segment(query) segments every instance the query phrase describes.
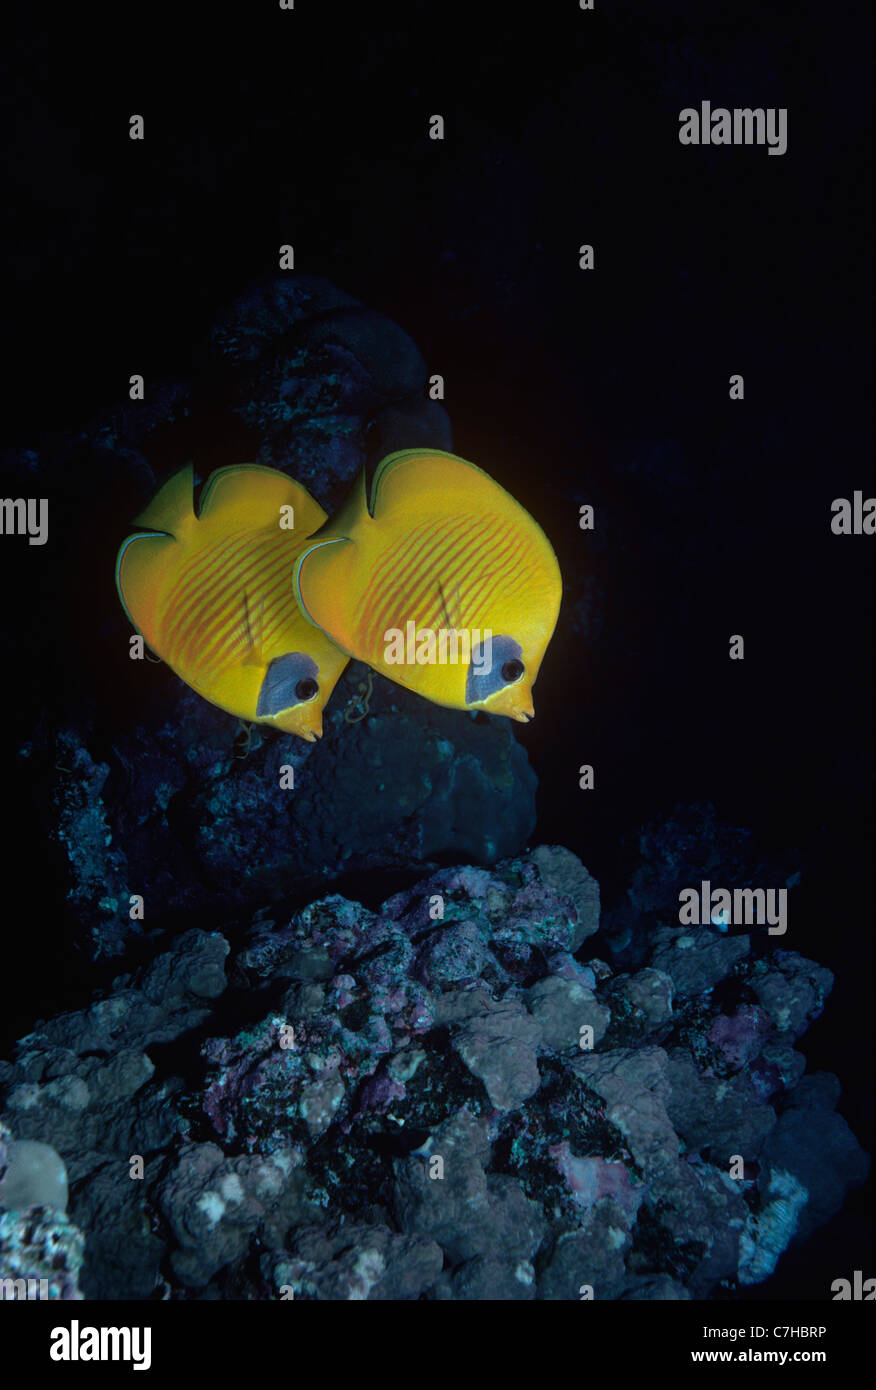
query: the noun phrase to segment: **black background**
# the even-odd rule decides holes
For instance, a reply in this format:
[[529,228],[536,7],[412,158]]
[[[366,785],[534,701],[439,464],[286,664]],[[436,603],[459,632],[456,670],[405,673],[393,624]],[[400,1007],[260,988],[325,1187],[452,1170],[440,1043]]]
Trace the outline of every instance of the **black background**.
[[[536,688],[536,723],[519,733],[539,777],[539,823],[532,842],[563,842],[582,857],[612,902],[628,873],[638,825],[678,803],[710,799],[723,819],[751,827],[764,850],[798,847],[806,869],[784,944],[832,967],[838,980],[827,1010],[803,1043],[810,1064],[841,1075],[844,1113],[864,1146],[872,1147],[872,538],[830,534],[830,501],[859,489],[872,496],[871,370],[870,5],[634,2],[581,13],[575,0],[543,4],[307,3],[287,13],[268,1],[231,7],[4,7],[0,82],[5,174],[2,212],[4,340],[2,446],[35,448],[124,396],[128,375],[198,377],[202,341],[218,308],[275,267],[280,243],[294,244],[297,270],[323,275],[403,325],[444,380],[456,451],[486,467],[539,519],[554,543],[565,575],[591,565],[601,592],[599,628],[551,647]],[[7,1031],[57,1007],[68,968],[51,934],[51,882],[25,776],[6,763],[5,867]],[[6,731],[11,755],[53,666],[53,633],[66,626],[99,627],[100,615],[72,607],[79,577],[52,572],[50,551],[3,538]],[[682,148],[678,112],[707,98],[714,105],[788,107],[788,153],[772,158],[764,148]],[[750,1295],[793,1296],[808,1286],[806,1263],[837,1278],[870,1261],[867,1198],[858,1193],[841,1216]],[[160,473],[193,453],[212,467],[241,460],[252,440],[202,383],[190,423],[158,438],[150,464]],[[30,962],[38,940],[44,973],[17,979],[16,952]],[[597,506],[597,536],[577,529],[581,502]],[[580,763],[596,766],[597,791],[578,792]],[[730,633],[745,635],[745,662],[727,659]],[[595,245],[596,271],[578,269],[580,243]],[[128,118],[145,115],[146,142],[128,140]],[[446,140],[426,138],[431,114],[445,116]],[[730,374],[744,374],[745,401],[729,401]],[[72,683],[101,682],[102,669],[70,670]]]

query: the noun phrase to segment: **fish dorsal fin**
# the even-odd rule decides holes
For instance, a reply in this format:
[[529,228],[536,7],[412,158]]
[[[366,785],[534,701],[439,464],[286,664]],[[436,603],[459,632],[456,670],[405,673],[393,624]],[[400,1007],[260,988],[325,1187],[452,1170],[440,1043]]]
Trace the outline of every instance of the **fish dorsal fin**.
[[192,463],[188,463],[167,481],[148,505],[135,519],[133,524],[179,538],[196,519],[193,506],[194,468]]
[[375,472],[370,494],[370,515],[377,518],[399,502],[414,513],[420,504],[429,501],[434,503],[437,493],[449,504],[463,488],[467,497],[482,491],[486,497],[491,490],[503,491],[491,477],[475,465],[446,451],[422,448],[394,452],[382,460]]
[[366,469],[362,468],[340,506],[332,516],[314,535],[313,539],[325,540],[348,539],[354,538],[357,527],[370,521],[367,503],[366,482]]
[[280,471],[256,464],[241,464],[221,468],[211,474],[202,491],[199,508],[199,520],[214,523],[226,521],[242,527],[264,527],[281,521],[281,508],[292,506],[294,516],[294,532],[301,536],[308,536],[326,521],[326,514],[301,484]]

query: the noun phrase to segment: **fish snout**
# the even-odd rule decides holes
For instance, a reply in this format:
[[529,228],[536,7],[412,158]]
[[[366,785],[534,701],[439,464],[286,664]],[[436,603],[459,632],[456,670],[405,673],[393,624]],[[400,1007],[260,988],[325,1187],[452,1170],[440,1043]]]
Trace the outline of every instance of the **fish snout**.
[[323,731],[322,709],[309,709],[300,713],[298,727],[296,731],[300,736],[309,742],[316,742],[322,737]]
[[527,723],[533,721],[535,712],[532,703],[527,704],[529,705],[515,707],[512,712],[512,718],[519,722],[523,722]]
[[534,717],[534,707],[531,690],[529,684],[521,684],[511,687],[507,687],[483,703],[490,713],[506,716],[518,722],[529,723]]

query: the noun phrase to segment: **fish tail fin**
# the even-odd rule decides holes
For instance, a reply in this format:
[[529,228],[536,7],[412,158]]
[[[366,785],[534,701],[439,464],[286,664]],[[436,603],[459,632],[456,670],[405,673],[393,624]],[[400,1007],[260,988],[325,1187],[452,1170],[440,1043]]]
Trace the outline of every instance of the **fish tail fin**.
[[188,463],[167,481],[148,505],[135,519],[134,524],[178,538],[196,519],[193,506],[194,468],[192,463]]

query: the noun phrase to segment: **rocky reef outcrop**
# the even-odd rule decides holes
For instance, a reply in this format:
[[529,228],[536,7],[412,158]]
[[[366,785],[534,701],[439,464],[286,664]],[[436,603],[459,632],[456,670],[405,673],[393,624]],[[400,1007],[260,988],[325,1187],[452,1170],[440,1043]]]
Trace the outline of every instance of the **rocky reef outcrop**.
[[[831,974],[795,952],[715,927],[662,924],[641,946],[642,961],[622,969],[592,953],[601,926],[598,884],[572,853],[556,845],[486,866],[464,865],[437,870],[373,910],[334,892],[290,913],[271,905],[226,932],[190,930],[88,1008],[38,1023],[0,1070],[0,1116],[15,1138],[49,1144],[66,1163],[71,1191],[69,1218],[85,1238],[79,1283],[86,1298],[525,1299],[703,1299],[764,1281],[792,1241],[800,1241],[838,1210],[848,1189],[865,1178],[869,1161],[839,1112],[837,1078],[807,1069],[799,1041],[830,995]],[[0,1266],[8,1267],[25,1215],[0,1214]]]

